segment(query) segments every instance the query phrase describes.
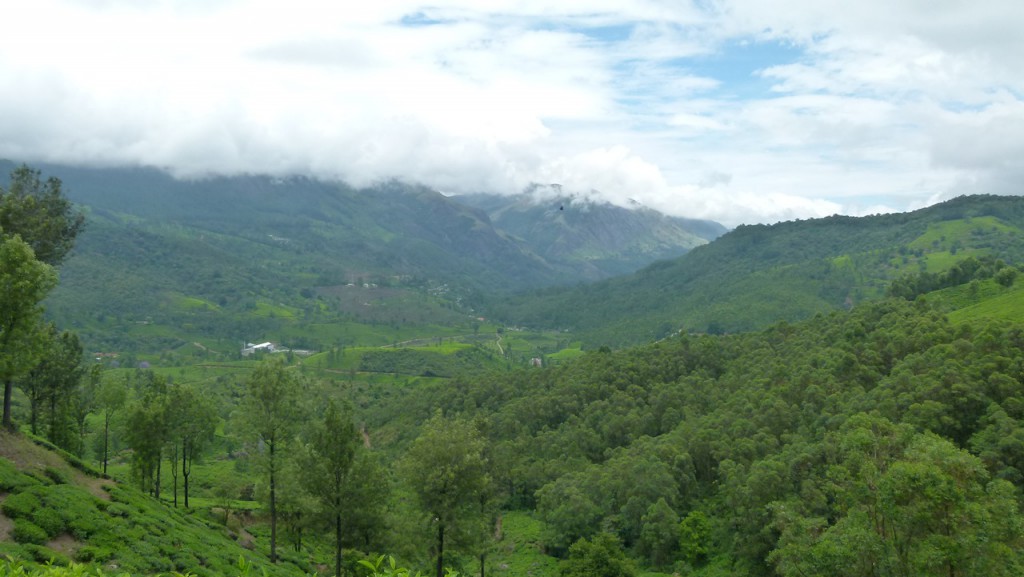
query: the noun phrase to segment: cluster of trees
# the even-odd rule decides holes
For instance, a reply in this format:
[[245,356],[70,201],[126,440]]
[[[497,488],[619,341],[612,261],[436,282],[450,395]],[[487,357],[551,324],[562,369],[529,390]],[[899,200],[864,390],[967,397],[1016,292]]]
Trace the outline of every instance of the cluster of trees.
[[668,570],[755,575],[1009,575],[1024,572],[1024,518],[1019,507],[1024,474],[1024,327],[982,320],[955,325],[923,301],[891,299],[793,324],[780,323],[763,332],[724,336],[678,336],[656,344],[619,352],[597,351],[560,366],[424,387],[400,402],[404,411],[437,408],[482,423],[494,465],[491,473],[503,507],[531,510],[547,523],[546,550],[573,559],[573,550],[605,551],[615,543],[642,565]]
[[34,399],[32,412],[34,429],[39,402],[49,402],[51,407],[50,438],[61,439],[65,436],[64,427],[55,422],[59,407],[66,412],[67,391],[74,387],[67,382],[59,383],[52,380],[68,380],[58,365],[66,366],[77,351],[80,364],[80,348],[72,336],[57,336],[54,328],[44,323],[42,301],[57,282],[56,270],[72,247],[75,239],[84,225],[84,215],[75,209],[62,193],[60,180],[53,178],[43,181],[38,171],[22,166],[12,171],[8,189],[0,188],[0,292],[4,296],[0,301],[0,380],[4,382],[3,427],[12,429],[11,407],[14,382],[33,370],[29,392]]
[[[301,547],[305,529],[333,535],[336,576],[359,559],[346,564],[342,558],[342,548],[349,547],[367,552],[400,549],[417,558],[424,553],[411,547],[425,541],[441,577],[446,566],[446,550],[470,552],[483,558],[496,512],[490,489],[489,465],[482,434],[474,423],[437,414],[426,420],[419,435],[391,471],[368,446],[368,438],[355,426],[351,407],[286,363],[281,356],[266,358],[247,378],[237,413],[239,435],[246,439],[261,479],[269,515],[271,561],[278,560],[279,524],[296,548]],[[412,526],[398,527],[388,516],[395,492],[408,496],[411,505],[399,522]]]
[[[140,371],[132,389],[123,388],[120,397],[115,391],[116,384],[111,384],[109,393],[113,403],[105,406],[105,420],[118,408],[116,403],[130,397],[125,409],[123,436],[125,442],[132,450],[132,470],[141,487],[159,498],[162,484],[162,464],[165,458],[169,463],[173,489],[173,505],[178,506],[178,479],[182,479],[184,506],[189,507],[189,485],[193,464],[212,441],[218,420],[218,414],[211,398],[189,384],[170,384],[168,380],[153,373]],[[103,464],[106,471],[109,443],[108,434],[109,428],[105,424]]]
[[902,276],[891,283],[887,292],[891,296],[912,300],[926,293],[971,282],[994,278],[1000,285],[1011,286],[1020,272],[1015,267],[1007,266],[1002,260],[989,256],[984,256],[979,259],[972,256],[962,260],[948,270],[938,273],[925,272]]

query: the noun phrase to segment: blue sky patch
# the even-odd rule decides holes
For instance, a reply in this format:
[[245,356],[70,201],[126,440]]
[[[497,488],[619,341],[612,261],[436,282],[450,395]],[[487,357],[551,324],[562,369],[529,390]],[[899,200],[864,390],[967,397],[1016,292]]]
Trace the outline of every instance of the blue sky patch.
[[693,75],[715,79],[720,83],[716,93],[718,97],[739,99],[771,96],[770,88],[775,81],[761,76],[759,72],[769,67],[794,63],[800,61],[804,54],[803,48],[788,42],[761,42],[749,40],[738,40],[724,43],[715,51],[706,55],[678,59],[670,62],[670,66]]

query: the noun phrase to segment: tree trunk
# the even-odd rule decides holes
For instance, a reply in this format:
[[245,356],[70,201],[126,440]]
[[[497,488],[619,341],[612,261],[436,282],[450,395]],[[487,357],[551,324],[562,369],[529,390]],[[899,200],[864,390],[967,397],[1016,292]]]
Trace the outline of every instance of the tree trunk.
[[39,410],[38,401],[30,397],[30,430],[33,435],[38,435],[38,416]]
[[178,478],[179,474],[177,468],[177,458],[178,454],[176,445],[171,444],[174,449],[169,457],[169,462],[171,466],[171,471],[173,483],[173,504],[176,509],[178,505]]
[[2,422],[2,426],[9,431],[13,431],[13,426],[11,416],[11,407],[13,387],[13,380],[8,378],[5,382],[4,396]]
[[436,570],[436,577],[443,577],[443,562],[444,540],[444,525],[439,523],[438,536],[438,548]]
[[156,462],[154,486],[154,495],[157,500],[160,500],[161,478],[162,452],[158,452]]
[[270,562],[276,564],[277,562],[277,555],[276,551],[277,537],[277,525],[275,472],[274,451],[274,442],[272,441],[268,444],[270,464],[269,478],[270,494],[271,535],[270,540]]
[[107,474],[108,457],[109,439],[109,427],[110,417],[105,414],[104,425],[103,457],[103,473],[105,477]]
[[62,446],[57,440],[57,429],[58,425],[57,422],[58,418],[57,411],[57,393],[55,389],[50,396],[50,421],[48,439],[51,442],[59,446]]
[[486,553],[481,553],[480,556],[480,577],[485,577],[485,565]]
[[335,563],[335,577],[341,577],[342,545],[342,523],[340,514],[336,513],[335,516],[335,534],[336,540]]
[[189,507],[189,480],[191,469],[189,456],[189,448],[187,443],[183,443],[182,466],[183,487],[184,495],[184,505],[187,510]]

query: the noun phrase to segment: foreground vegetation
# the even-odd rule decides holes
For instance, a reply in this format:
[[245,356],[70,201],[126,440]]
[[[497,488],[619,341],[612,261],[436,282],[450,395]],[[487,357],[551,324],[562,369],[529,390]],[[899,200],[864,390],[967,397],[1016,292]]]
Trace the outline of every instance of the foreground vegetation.
[[[1024,568],[1024,518],[1019,514],[1024,462],[1019,446],[1024,433],[1021,393],[1024,327],[1013,322],[978,319],[952,323],[928,301],[891,299],[795,324],[780,324],[760,333],[725,336],[680,336],[638,349],[591,352],[556,367],[425,382],[397,393],[389,402],[358,409],[358,417],[377,439],[392,439],[374,449],[420,466],[396,467],[391,500],[367,551],[394,551],[426,568],[441,511],[420,520],[412,490],[430,488],[429,481],[403,482],[440,464],[438,455],[412,457],[414,435],[387,435],[388,427],[414,428],[429,419],[421,435],[457,434],[478,439],[484,484],[467,491],[488,511],[509,519],[507,526],[524,532],[519,510],[536,519],[534,543],[555,557],[623,555],[633,566],[700,575],[1018,575]],[[445,564],[469,572],[482,555],[492,574],[516,574],[515,563],[497,561],[503,546],[483,521],[477,512],[452,504],[460,529],[452,531]],[[306,543],[326,557],[327,538]]]

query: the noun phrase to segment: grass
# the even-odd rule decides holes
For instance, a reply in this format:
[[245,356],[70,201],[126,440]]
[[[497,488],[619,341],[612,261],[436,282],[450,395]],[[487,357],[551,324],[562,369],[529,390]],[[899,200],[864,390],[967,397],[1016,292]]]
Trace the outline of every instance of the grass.
[[542,547],[542,535],[545,524],[528,513],[516,511],[504,513],[502,520],[503,539],[497,543],[496,551],[491,555],[489,565],[489,574],[504,577],[523,577],[543,575],[556,575],[558,571],[558,559],[545,554]]
[[976,258],[984,256],[988,252],[980,249],[959,249],[955,254],[950,251],[939,251],[926,254],[923,258],[926,272],[935,273],[943,272],[950,269],[961,261],[972,256]]
[[1002,287],[990,279],[980,284],[976,297],[972,293],[969,284],[942,291],[939,296],[942,302],[950,303],[953,309],[948,315],[950,321],[957,324],[982,319],[991,319],[1024,322],[1024,283],[1019,281],[1009,288]]
[[585,355],[585,351],[582,350],[580,342],[576,342],[566,348],[546,356],[549,362],[556,363],[567,361]]
[[173,294],[171,298],[172,305],[180,310],[191,311],[219,311],[220,307],[214,303],[200,298],[187,296],[178,294]]
[[1018,230],[1014,227],[1007,225],[998,218],[991,216],[985,216],[932,223],[923,234],[908,245],[911,250],[949,250],[954,244],[967,245],[976,237],[980,237],[992,232],[1007,234]]

